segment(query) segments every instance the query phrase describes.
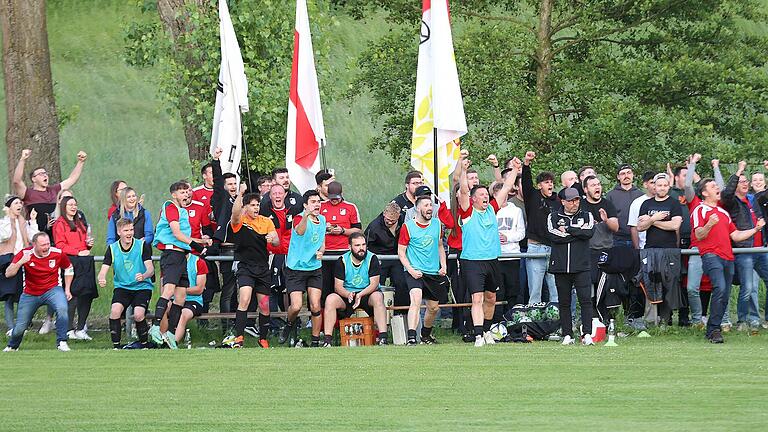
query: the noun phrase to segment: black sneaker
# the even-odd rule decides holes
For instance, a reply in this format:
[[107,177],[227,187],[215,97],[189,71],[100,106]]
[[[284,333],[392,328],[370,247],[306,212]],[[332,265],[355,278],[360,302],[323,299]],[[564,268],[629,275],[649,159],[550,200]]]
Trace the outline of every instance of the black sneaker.
[[319,340],[315,341],[311,341],[310,346],[312,348],[316,348],[321,346]]
[[463,334],[462,337],[463,342],[468,343],[474,343],[475,339],[475,336],[467,333],[468,334]]
[[285,344],[286,342],[289,338],[291,334],[292,326],[288,325],[285,325],[282,330],[280,336],[279,334],[278,343],[281,344]]
[[720,330],[714,330],[708,337],[709,341],[714,344],[720,344],[724,343],[724,338],[723,340],[722,334]]
[[379,337],[381,338],[377,338],[377,345],[384,346],[384,345],[388,345],[388,342],[386,337]]
[[418,344],[416,339],[414,338],[409,338],[406,345],[409,346],[416,346]]
[[433,344],[437,344],[437,341],[432,334],[425,336],[421,336],[421,343],[430,345]]

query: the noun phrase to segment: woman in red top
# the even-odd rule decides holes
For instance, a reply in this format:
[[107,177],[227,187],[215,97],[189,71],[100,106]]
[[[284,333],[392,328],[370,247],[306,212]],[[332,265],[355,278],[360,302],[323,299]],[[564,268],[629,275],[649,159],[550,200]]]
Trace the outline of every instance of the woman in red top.
[[[89,314],[93,300],[98,297],[98,291],[96,285],[94,259],[89,253],[95,241],[90,235],[87,224],[78,209],[77,201],[73,196],[63,197],[59,205],[59,211],[61,215],[54,223],[53,230],[56,247],[62,250],[64,254],[68,255],[74,269],[74,277],[71,287],[72,298],[69,302],[69,314],[70,330],[67,336],[72,339],[91,340],[85,329],[86,321]],[[74,319],[75,310],[78,317],[76,327]]]

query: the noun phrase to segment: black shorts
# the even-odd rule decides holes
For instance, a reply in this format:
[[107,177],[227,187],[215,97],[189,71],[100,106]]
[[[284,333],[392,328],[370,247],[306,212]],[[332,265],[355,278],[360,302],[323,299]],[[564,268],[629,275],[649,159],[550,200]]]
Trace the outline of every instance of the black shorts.
[[125,309],[131,306],[136,307],[141,307],[146,310],[148,308],[152,294],[152,290],[147,289],[135,290],[131,290],[120,288],[115,288],[113,293],[112,304],[120,303]]
[[284,272],[285,278],[286,292],[290,294],[292,292],[305,292],[308,287],[322,289],[322,270],[319,269],[307,271],[293,270],[285,266]]
[[437,301],[441,303],[447,303],[447,293],[450,287],[450,279],[446,276],[423,274],[421,278],[417,279],[413,278],[406,270],[405,275],[406,284],[409,290],[416,289],[421,289],[423,298],[428,300]]
[[205,260],[208,270],[205,289],[206,291],[217,292],[221,291],[221,287],[219,279],[219,272],[217,263],[215,261]]
[[197,317],[201,315],[202,313],[203,306],[196,302],[188,301],[184,303],[183,307],[184,309],[188,309],[193,312],[193,317]]
[[278,254],[273,256],[270,270],[272,279],[271,282],[271,287],[273,292],[279,294],[284,293],[286,288],[285,273],[284,274],[285,267],[285,263],[286,255]]
[[[346,305],[346,309],[338,309],[338,319],[343,319],[351,317],[356,310],[352,308],[353,304],[348,302],[348,299],[342,299]],[[363,296],[361,299],[357,309],[361,309],[365,311],[370,317],[374,317],[373,307],[369,305],[370,295]]]
[[186,253],[174,250],[162,250],[160,259],[161,279],[162,285],[168,284],[172,284],[178,287],[189,287],[189,283],[187,271],[187,266]]
[[498,260],[472,260],[460,259],[460,272],[465,287],[470,294],[485,292],[497,292],[499,285],[499,279]]
[[246,264],[241,261],[238,265],[236,274],[237,278],[238,287],[248,286],[252,287],[254,292],[259,294],[270,295],[271,277],[270,269],[266,266],[255,266]]

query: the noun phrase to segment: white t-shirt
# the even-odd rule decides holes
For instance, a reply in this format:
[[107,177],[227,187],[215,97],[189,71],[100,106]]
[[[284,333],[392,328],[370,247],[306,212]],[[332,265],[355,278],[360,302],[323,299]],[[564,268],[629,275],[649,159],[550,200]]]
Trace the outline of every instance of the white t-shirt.
[[[520,208],[512,203],[507,203],[504,207],[500,208],[496,215],[499,233],[504,235],[507,240],[506,244],[502,243],[501,248],[502,254],[513,253],[520,253],[520,248],[519,243],[525,236],[525,225],[523,213]],[[501,258],[502,260],[517,259],[519,258]]]
[[[639,213],[642,203],[651,198],[645,194],[637,198],[631,203],[628,215],[628,220],[627,225],[631,227],[637,227],[639,217]],[[639,244],[639,249],[643,249],[645,245],[646,241],[646,232],[645,231],[641,232],[638,232]]]

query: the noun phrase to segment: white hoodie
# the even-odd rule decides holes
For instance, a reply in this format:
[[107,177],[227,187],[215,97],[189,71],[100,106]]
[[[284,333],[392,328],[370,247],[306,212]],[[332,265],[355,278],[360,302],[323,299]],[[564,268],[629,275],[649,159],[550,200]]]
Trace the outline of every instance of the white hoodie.
[[[504,235],[507,240],[506,244],[502,243],[501,248],[502,254],[515,253],[520,253],[520,247],[519,242],[525,238],[525,223],[523,214],[520,208],[511,203],[506,203],[496,214],[499,233]],[[500,258],[501,260],[518,259],[520,258]]]

